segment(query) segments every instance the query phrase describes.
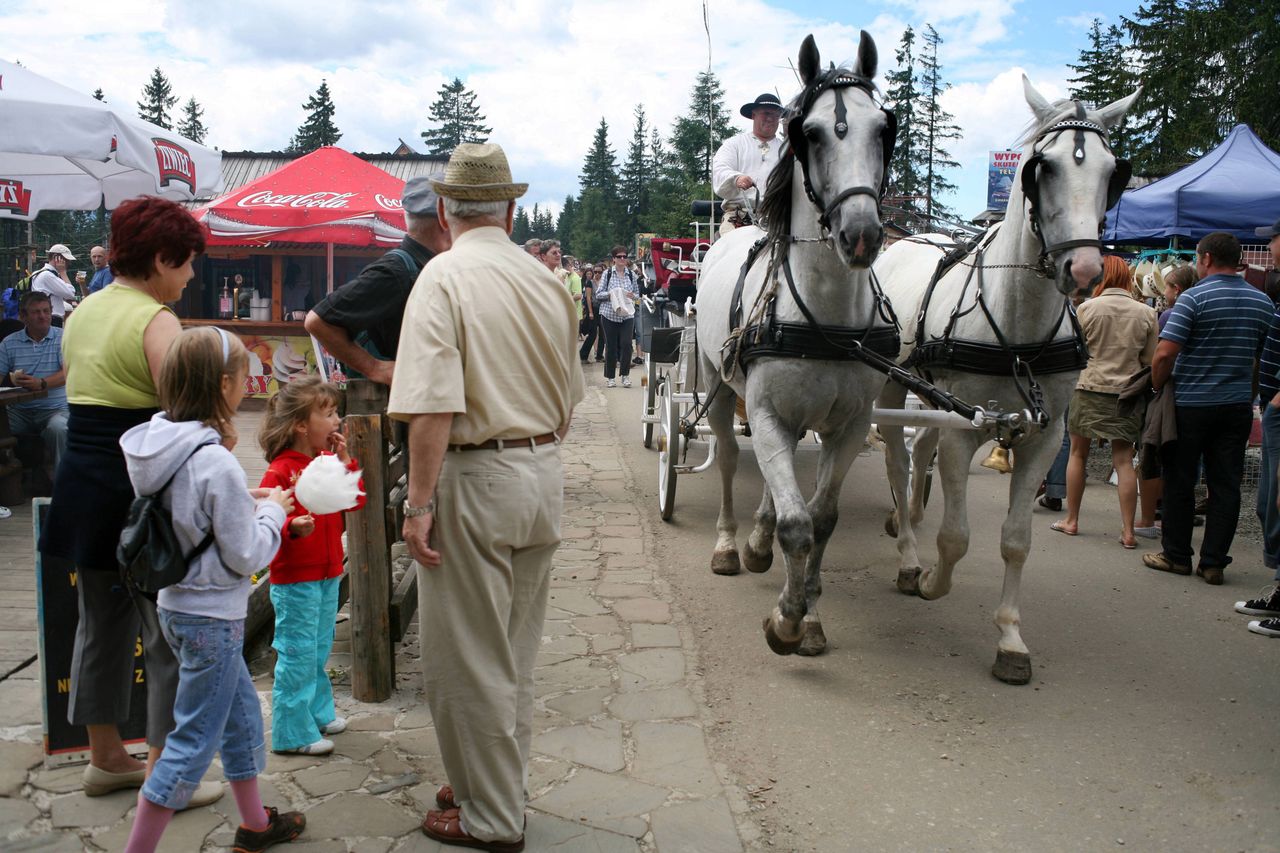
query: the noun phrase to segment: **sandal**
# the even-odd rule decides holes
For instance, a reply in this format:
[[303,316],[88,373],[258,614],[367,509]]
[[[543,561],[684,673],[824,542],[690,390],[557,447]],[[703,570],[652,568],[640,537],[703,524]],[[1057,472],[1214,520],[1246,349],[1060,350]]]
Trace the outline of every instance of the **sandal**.
[[1132,550],[1136,549],[1137,545],[1136,540],[1132,542],[1125,542],[1122,535],[1118,540],[1119,544],[1124,548],[1128,550]]
[[436,793],[435,797],[436,803],[442,811],[459,809],[459,805],[456,801],[454,791],[451,785],[446,784],[441,786]]
[[1079,531],[1072,531],[1065,529],[1063,521],[1056,521],[1050,524],[1050,529],[1068,536],[1077,536]]
[[523,835],[514,841],[486,841],[473,837],[462,828],[459,809],[450,809],[442,811],[428,811],[421,825],[423,833],[434,840],[445,844],[483,850],[492,853],[517,853],[524,850],[525,844]]

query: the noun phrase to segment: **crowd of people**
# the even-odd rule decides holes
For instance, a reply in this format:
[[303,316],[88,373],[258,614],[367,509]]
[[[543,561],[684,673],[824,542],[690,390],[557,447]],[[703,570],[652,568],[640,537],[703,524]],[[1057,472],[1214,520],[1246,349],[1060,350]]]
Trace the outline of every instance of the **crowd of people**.
[[[1247,444],[1253,427],[1255,400],[1262,409],[1262,446],[1256,510],[1263,532],[1263,564],[1275,572],[1276,583],[1255,599],[1237,602],[1236,611],[1264,618],[1248,622],[1250,632],[1280,638],[1280,493],[1276,482],[1280,445],[1280,309],[1267,294],[1246,282],[1241,274],[1241,246],[1236,236],[1216,231],[1198,241],[1194,264],[1181,265],[1164,276],[1166,309],[1159,314],[1138,297],[1130,269],[1118,256],[1105,256],[1103,279],[1076,310],[1089,353],[1066,414],[1063,447],[1041,486],[1039,504],[1059,512],[1065,497],[1067,514],[1050,528],[1069,536],[1079,535],[1086,462],[1094,442],[1108,443],[1117,487],[1120,521],[1119,545],[1134,550],[1140,538],[1160,541],[1161,549],[1142,555],[1144,565],[1153,570],[1184,576],[1195,574],[1210,585],[1222,585],[1239,519]],[[1268,239],[1274,264],[1280,268],[1280,224],[1257,228],[1257,236]],[[1204,530],[1198,561],[1192,543],[1192,529],[1203,522]],[[1203,475],[1208,496],[1198,505],[1195,490]]]

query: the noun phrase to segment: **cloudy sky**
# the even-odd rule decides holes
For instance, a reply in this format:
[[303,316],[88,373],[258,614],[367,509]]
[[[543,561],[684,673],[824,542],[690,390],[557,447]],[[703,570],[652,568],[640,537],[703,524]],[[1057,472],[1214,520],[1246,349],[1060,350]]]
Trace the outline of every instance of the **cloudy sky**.
[[[326,77],[335,101],[342,148],[359,151],[390,151],[401,138],[422,151],[420,135],[441,85],[457,75],[471,88],[520,180],[532,182],[526,202],[558,205],[567,194],[578,192],[577,175],[599,119],[606,118],[620,160],[632,133],[632,110],[640,103],[666,136],[675,117],[686,111],[694,76],[709,64],[702,0],[359,0],[256,0],[252,3],[215,0],[5,0],[0,6],[1,56],[86,93],[101,87],[108,101],[132,110],[153,67],[161,66],[182,102],[193,95],[205,108],[211,144],[225,150],[282,149],[304,117],[301,105]],[[951,178],[960,187],[951,204],[970,216],[985,207],[987,151],[1009,146],[1030,117],[1019,84],[1024,71],[1046,96],[1063,96],[1092,17],[1114,22],[1137,7],[1137,0],[864,0],[708,0],[711,67],[723,82],[731,112],[763,91],[778,91],[785,101],[799,88],[790,68],[804,35],[813,32],[824,60],[847,61],[855,50],[859,28],[868,30],[880,47],[880,85],[904,28],[932,23],[945,40],[939,52],[945,77],[955,85],[943,100],[964,133],[950,148],[961,167]]]

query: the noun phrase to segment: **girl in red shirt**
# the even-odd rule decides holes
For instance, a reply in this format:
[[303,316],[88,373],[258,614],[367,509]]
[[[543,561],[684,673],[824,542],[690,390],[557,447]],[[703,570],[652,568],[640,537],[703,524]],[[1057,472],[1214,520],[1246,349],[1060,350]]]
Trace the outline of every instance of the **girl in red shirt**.
[[[272,748],[274,752],[319,755],[331,753],[335,744],[326,737],[346,730],[346,720],[336,714],[326,663],[332,648],[344,554],[341,538],[344,526],[341,513],[314,516],[299,501],[285,523],[281,546],[270,567],[270,596],[276,613],[273,647],[278,654],[272,697]],[[284,385],[270,401],[259,439],[269,464],[260,486],[291,489],[312,459],[322,453],[333,453],[353,472],[358,466],[348,453],[337,410],[340,397],[338,390],[318,377],[308,375]],[[352,510],[364,506],[363,494]]]

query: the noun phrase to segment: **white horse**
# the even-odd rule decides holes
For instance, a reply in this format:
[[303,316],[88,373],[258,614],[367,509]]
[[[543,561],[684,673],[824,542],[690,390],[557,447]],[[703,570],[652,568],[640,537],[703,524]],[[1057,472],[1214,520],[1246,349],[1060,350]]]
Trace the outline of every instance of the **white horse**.
[[[1024,139],[1022,161],[1010,195],[1005,221],[939,279],[926,303],[926,293],[945,249],[935,244],[950,241],[937,235],[898,242],[881,255],[873,268],[903,324],[903,359],[912,354],[918,340],[925,343],[945,337],[988,345],[982,361],[1001,351],[1018,353],[1021,365],[1006,356],[994,359],[988,376],[959,361],[938,360],[915,368],[930,375],[937,386],[970,403],[1034,415],[1043,426],[1020,437],[1009,489],[1009,504],[1000,539],[1005,572],[1002,598],[994,620],[1001,634],[993,674],[1004,682],[1021,684],[1031,680],[1031,658],[1020,634],[1019,591],[1021,572],[1030,547],[1031,507],[1035,492],[1060,446],[1062,417],[1079,373],[1080,353],[1070,352],[1077,331],[1067,294],[1094,284],[1102,275],[1099,233],[1105,212],[1128,181],[1128,164],[1113,157],[1106,133],[1121,120],[1138,93],[1091,112],[1074,101],[1047,102],[1023,76],[1025,97],[1036,118]],[[881,427],[886,446],[886,462],[897,508],[885,527],[896,534],[901,562],[897,583],[900,590],[933,600],[950,592],[953,570],[970,544],[965,491],[975,450],[992,435],[979,431],[929,429],[915,439],[915,482],[908,488],[909,461],[901,427]],[[921,572],[914,527],[923,518],[923,476],[935,449],[945,498],[944,516],[937,537],[937,569]],[[905,390],[893,382],[884,388],[880,406],[903,407]],[[1057,343],[1044,353],[1039,345],[1052,341]]]
[[[720,575],[740,571],[732,490],[739,450],[732,430],[736,398],[746,399],[755,452],[767,486],[741,561],[753,572],[769,569],[775,532],[787,563],[787,577],[777,605],[763,626],[771,649],[780,654],[821,652],[826,644],[817,612],[823,551],[834,528],[841,485],[867,434],[873,402],[886,378],[860,362],[849,360],[850,341],[875,325],[880,349],[896,355],[896,333],[873,295],[869,268],[883,241],[879,202],[897,123],[873,98],[877,54],[873,39],[863,31],[853,68],[822,69],[812,35],[800,47],[799,68],[804,89],[788,109],[788,152],[772,174],[760,212],[768,230],[741,227],[718,241],[704,258],[697,299],[697,337],[708,421],[717,442],[722,498],[711,568]],[[822,436],[816,491],[806,504],[793,469],[797,442],[807,429]],[[734,354],[725,348],[735,328],[754,325],[777,333],[761,333],[755,345],[738,337]],[[805,358],[778,356],[781,338],[796,340]],[[745,272],[751,245],[763,237],[768,241]],[[741,305],[741,322],[730,320],[734,305]],[[775,293],[772,315],[764,306]]]

